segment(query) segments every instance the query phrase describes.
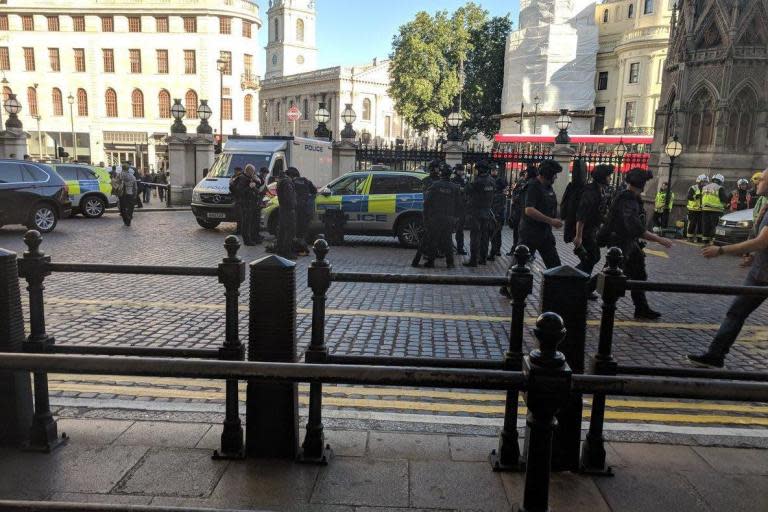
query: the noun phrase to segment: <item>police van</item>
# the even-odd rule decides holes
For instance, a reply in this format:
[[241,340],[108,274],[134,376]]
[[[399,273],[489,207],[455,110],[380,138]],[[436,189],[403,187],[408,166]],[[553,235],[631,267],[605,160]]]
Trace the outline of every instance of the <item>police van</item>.
[[296,167],[305,176],[318,186],[324,186],[332,180],[332,143],[328,141],[296,137],[270,136],[230,136],[207,174],[193,190],[191,208],[199,226],[208,229],[214,229],[222,222],[232,222],[236,221],[233,199],[229,190],[229,182],[236,167],[244,168],[248,164],[252,164],[258,170],[263,167],[268,169],[271,177],[275,178],[288,167]]
[[[321,232],[323,228],[323,215],[330,210],[339,210],[345,214],[344,234],[348,234],[397,237],[401,245],[411,248],[417,246],[423,229],[422,221],[423,201],[423,180],[428,176],[424,172],[405,172],[389,170],[370,170],[348,173],[338,178],[319,190],[315,203],[315,210],[310,227],[310,231]],[[276,197],[269,202],[262,215],[263,226],[272,234],[276,234],[279,218],[279,203]]]

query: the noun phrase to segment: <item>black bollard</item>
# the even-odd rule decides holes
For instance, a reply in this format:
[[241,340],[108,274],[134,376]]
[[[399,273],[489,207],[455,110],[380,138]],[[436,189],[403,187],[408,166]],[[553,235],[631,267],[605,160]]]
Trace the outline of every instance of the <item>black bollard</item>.
[[[324,340],[326,295],[331,283],[331,272],[332,268],[326,257],[329,251],[328,243],[323,239],[318,239],[314,244],[313,249],[316,257],[308,270],[308,284],[313,293],[312,298],[313,304],[311,342],[305,354],[305,363],[322,364],[326,362],[328,353]],[[325,442],[322,420],[322,383],[312,382],[310,386],[308,418],[305,438],[297,460],[304,463],[327,464],[331,454],[330,447]]]
[[[245,279],[245,263],[236,255],[241,246],[237,237],[230,235],[225,240],[224,247],[228,254],[218,266],[218,278],[225,288],[225,340],[223,345],[219,350],[219,359],[227,361],[240,361],[244,359],[245,350],[239,336],[239,307],[238,298],[240,294],[240,287]],[[243,431],[239,413],[238,379],[227,379],[226,384],[226,409],[221,438],[221,451],[214,451],[213,457],[217,459],[240,459],[244,457]]]
[[520,512],[549,512],[548,503],[552,453],[552,442],[556,412],[567,403],[571,385],[571,371],[563,354],[557,350],[558,344],[565,338],[566,332],[563,320],[559,315],[549,312],[539,316],[534,332],[539,344],[539,349],[533,350],[523,361],[523,372],[527,379],[527,390],[525,396],[528,412],[526,421],[528,433],[528,445],[523,503]]
[[[526,299],[532,291],[533,285],[533,276],[527,265],[530,258],[530,251],[526,246],[520,245],[516,247],[514,255],[516,264],[507,273],[508,285],[512,298],[512,313],[510,329],[509,348],[504,357],[504,369],[508,371],[518,371],[522,370],[523,346],[523,338],[525,315]],[[508,390],[506,395],[504,425],[500,433],[498,448],[491,452],[490,461],[494,471],[524,471],[525,463],[520,454],[517,425],[519,394],[517,390]]]
[[[270,255],[250,263],[250,308],[248,361],[296,363],[296,320],[295,263],[275,255]],[[247,387],[246,422],[246,452],[249,457],[269,457],[295,459],[298,449],[298,396],[296,383],[273,383],[249,379]]]
[[[617,375],[617,365],[612,356],[612,342],[617,301],[625,295],[627,278],[623,275],[621,268],[623,257],[620,249],[614,247],[608,250],[606,257],[606,267],[598,277],[597,288],[602,298],[602,313],[600,327],[598,351],[592,361],[592,373],[599,375]],[[606,455],[603,436],[603,427],[605,412],[605,394],[596,392],[593,396],[589,430],[582,447],[580,467],[581,472],[590,474],[611,475],[613,470],[606,464]]]
[[[29,373],[23,372],[0,371],[0,446],[19,446],[27,443],[33,414],[33,404]],[[0,249],[0,351],[4,352],[19,353],[23,352],[24,332],[24,322],[19,285],[16,253]]]
[[[39,250],[42,240],[41,234],[35,230],[25,232],[24,241],[28,248],[23,254],[23,258],[18,261],[19,276],[25,278],[28,284],[30,325],[30,334],[25,343],[25,352],[44,354],[48,352],[55,341],[53,337],[47,335],[46,331],[44,307],[44,278],[49,275],[50,257]],[[30,432],[28,449],[49,453],[65,441],[66,437],[59,438],[56,422],[53,417],[50,407],[47,373],[35,372],[34,377],[34,413]]]

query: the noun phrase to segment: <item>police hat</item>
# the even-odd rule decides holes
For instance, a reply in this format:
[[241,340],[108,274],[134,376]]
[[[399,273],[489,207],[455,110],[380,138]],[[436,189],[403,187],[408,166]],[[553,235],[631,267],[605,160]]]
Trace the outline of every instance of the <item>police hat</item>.
[[608,177],[612,175],[614,171],[614,166],[609,164],[599,164],[593,169],[592,176],[594,181],[598,183],[603,184],[607,183]]
[[542,162],[539,167],[539,174],[546,179],[553,179],[558,173],[562,172],[562,166],[554,160],[549,159]]
[[449,164],[445,163],[441,166],[440,171],[440,175],[443,177],[449,177],[452,173],[452,169]]
[[487,161],[483,160],[476,164],[476,168],[479,174],[480,173],[488,173],[490,169],[490,165]]
[[437,159],[435,159],[430,162],[428,166],[428,170],[431,172],[440,169],[442,165],[441,161]]
[[646,183],[654,177],[652,171],[636,167],[629,170],[625,177],[625,181],[630,185],[641,188],[645,186]]

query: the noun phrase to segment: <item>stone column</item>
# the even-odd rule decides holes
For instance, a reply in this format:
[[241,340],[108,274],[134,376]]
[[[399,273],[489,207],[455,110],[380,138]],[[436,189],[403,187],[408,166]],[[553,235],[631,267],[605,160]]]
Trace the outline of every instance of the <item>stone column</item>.
[[461,164],[463,160],[463,154],[466,149],[465,143],[461,141],[448,141],[444,146],[445,155],[445,159],[446,163],[452,167],[458,164]]
[[567,186],[571,179],[571,175],[570,171],[571,165],[575,151],[570,145],[564,144],[555,144],[552,153],[552,158],[562,166],[563,170],[554,182],[553,188],[557,195],[558,201],[562,199],[564,193]]
[[12,128],[4,131],[0,131],[0,158],[11,158],[11,155],[15,155],[16,158],[21,160],[28,151],[27,146],[27,133],[20,129]]
[[332,178],[334,179],[342,175],[355,170],[356,166],[356,155],[357,145],[354,139],[342,139],[341,141],[333,144],[333,149]]
[[192,189],[203,176],[203,169],[210,168],[213,161],[213,136],[206,134],[190,134],[178,133],[167,137],[170,179],[172,198],[172,203],[176,205],[181,204],[191,204]]

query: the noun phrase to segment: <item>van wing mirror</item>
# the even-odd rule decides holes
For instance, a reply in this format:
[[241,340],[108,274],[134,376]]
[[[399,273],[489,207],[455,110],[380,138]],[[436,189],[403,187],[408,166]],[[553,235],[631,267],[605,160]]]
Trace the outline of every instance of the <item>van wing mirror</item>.
[[319,193],[320,195],[325,196],[330,196],[332,195],[332,191],[329,188],[325,187],[319,191]]

